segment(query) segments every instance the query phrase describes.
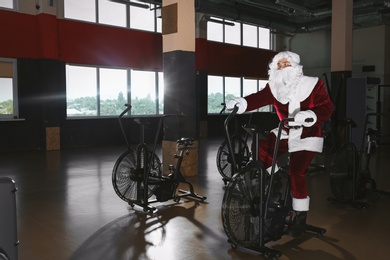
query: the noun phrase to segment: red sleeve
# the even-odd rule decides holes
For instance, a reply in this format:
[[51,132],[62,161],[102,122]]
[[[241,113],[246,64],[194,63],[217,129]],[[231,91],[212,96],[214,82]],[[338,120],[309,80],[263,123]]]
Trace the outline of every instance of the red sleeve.
[[265,88],[253,94],[244,97],[247,102],[247,107],[246,111],[251,111],[259,108],[264,106],[273,104],[274,100],[274,98],[272,94],[268,84],[267,84]]

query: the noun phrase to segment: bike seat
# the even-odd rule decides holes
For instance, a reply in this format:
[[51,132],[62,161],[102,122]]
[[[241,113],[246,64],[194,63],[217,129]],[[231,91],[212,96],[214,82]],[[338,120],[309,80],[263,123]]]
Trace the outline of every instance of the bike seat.
[[189,146],[194,144],[194,138],[182,138],[178,140],[177,139],[177,144],[180,145]]
[[266,139],[267,134],[266,133],[266,132],[261,129],[260,128],[258,125],[250,124],[251,125],[246,125],[242,126],[243,129],[253,136],[253,135],[257,134],[259,135],[259,139]]

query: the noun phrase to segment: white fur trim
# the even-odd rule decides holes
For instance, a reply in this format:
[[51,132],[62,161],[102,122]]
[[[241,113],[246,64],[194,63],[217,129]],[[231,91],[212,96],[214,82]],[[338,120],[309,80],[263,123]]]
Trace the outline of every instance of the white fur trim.
[[302,199],[292,198],[292,202],[293,210],[296,211],[309,211],[310,198],[307,195],[307,197]]
[[318,81],[318,78],[316,77],[302,76],[300,81],[299,82],[295,92],[294,95],[297,101],[301,102],[305,100],[311,93]]
[[240,114],[244,113],[246,111],[247,107],[247,102],[244,98],[240,97],[238,97],[234,99],[236,100],[234,101],[237,101],[238,110],[237,113]]
[[[282,129],[281,136],[281,140],[286,139],[290,138],[289,137],[289,136],[286,131],[287,130]],[[278,128],[276,128],[270,131],[277,137],[278,133]]]
[[288,144],[289,148],[289,152],[293,152],[305,150],[309,151],[318,152],[322,152],[323,146],[323,138],[321,137],[311,137],[301,138],[303,128],[298,128],[300,129],[290,129],[288,139],[289,137]]
[[[305,127],[309,127],[313,126],[316,122],[317,121],[317,117],[315,113],[311,110],[307,110],[303,111],[300,111],[294,115],[294,122],[304,126]],[[311,119],[314,120],[310,122],[306,122],[307,119]]]

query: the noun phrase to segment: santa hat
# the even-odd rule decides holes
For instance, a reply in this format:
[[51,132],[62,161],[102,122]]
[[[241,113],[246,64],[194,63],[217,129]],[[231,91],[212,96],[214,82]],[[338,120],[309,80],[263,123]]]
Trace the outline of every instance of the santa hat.
[[269,69],[277,69],[278,67],[277,63],[278,63],[279,60],[285,58],[290,62],[293,67],[300,65],[300,56],[297,54],[293,52],[289,51],[282,51],[284,52],[279,52],[279,53],[275,55],[269,67],[271,68]]

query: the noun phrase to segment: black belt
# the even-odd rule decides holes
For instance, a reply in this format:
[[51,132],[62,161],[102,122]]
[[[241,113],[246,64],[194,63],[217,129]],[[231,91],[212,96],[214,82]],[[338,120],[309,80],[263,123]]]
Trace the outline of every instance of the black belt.
[[288,129],[299,129],[303,126],[290,126],[285,124],[284,127]]

